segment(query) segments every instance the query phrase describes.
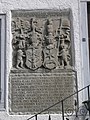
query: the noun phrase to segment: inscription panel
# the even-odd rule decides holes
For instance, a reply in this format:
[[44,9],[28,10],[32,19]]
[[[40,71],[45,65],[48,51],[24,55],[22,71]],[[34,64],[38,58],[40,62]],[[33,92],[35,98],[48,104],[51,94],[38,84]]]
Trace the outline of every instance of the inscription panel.
[[[56,74],[52,73],[51,75],[47,73],[46,75],[40,74],[39,73],[36,75],[28,75],[31,73],[26,74],[20,73],[22,74],[17,73],[17,74],[12,73],[10,79],[10,93],[11,97],[10,107],[11,107],[10,111],[11,115],[13,112],[16,113],[22,112],[23,113],[36,113],[43,110],[44,109],[70,95],[74,92],[74,82],[75,76],[72,74],[64,74],[60,73]],[[68,107],[71,108],[73,107],[73,99],[75,98],[71,98],[65,102],[64,105],[67,110]],[[50,109],[49,111],[52,113],[57,113],[61,111],[60,106],[61,105],[57,105],[57,106]]]

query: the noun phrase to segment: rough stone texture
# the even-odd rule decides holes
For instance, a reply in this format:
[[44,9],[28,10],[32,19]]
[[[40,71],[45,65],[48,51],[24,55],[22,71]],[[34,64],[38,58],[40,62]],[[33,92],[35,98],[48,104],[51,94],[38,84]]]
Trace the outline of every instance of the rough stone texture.
[[[17,113],[15,114],[20,114],[20,112],[24,114],[29,113],[37,113],[37,112],[49,107],[50,106],[63,99],[73,93],[76,85],[75,77],[73,73],[74,63],[73,64],[74,58],[74,52],[72,35],[73,31],[72,26],[72,14],[70,9],[58,10],[46,10],[42,9],[44,10],[37,10],[29,11],[22,10],[12,11],[12,25],[11,23],[12,31],[12,46],[13,50],[12,61],[12,69],[10,73],[10,78],[9,85],[10,89],[9,93],[10,103],[9,101],[10,106],[9,110],[10,114]],[[74,104],[74,97],[71,97],[70,99],[64,102],[64,108],[67,109],[68,107],[73,109],[74,107],[73,102]],[[50,109],[50,113],[60,113],[61,109],[59,105],[55,107]],[[47,113],[47,111],[44,112]]]
[[[7,30],[6,35],[7,39],[6,50],[7,60],[6,58],[7,66],[7,70],[6,74],[7,72],[6,79],[6,80],[8,84],[8,79],[10,68],[11,70],[12,62],[12,47],[11,43],[12,39],[11,30],[10,32],[11,28],[11,24],[10,26],[11,20],[11,14],[10,10],[23,9],[30,9],[28,10],[33,9],[64,9],[71,8],[73,17],[73,33],[74,31],[73,35],[75,48],[75,68],[77,69],[78,73],[78,84],[80,88],[82,86],[81,75],[81,61],[80,54],[81,56],[80,45],[81,44],[80,41],[79,22],[79,11],[78,2],[79,0],[51,0],[53,1],[49,0],[32,0],[34,1],[30,0],[0,0],[0,13],[6,14],[6,19],[7,19],[6,23],[7,25],[6,32]],[[7,89],[6,96],[7,96],[6,99],[7,103],[6,105],[7,113],[6,111],[4,112],[0,112],[0,120],[27,120],[25,119],[29,117],[27,116],[10,116],[7,114],[8,110],[8,91]],[[60,117],[56,117],[58,116],[56,115],[55,114],[53,119],[57,120]],[[7,84],[7,88],[8,90],[8,86]],[[42,118],[45,119],[45,117]],[[48,120],[48,117],[47,118]]]
[[51,69],[49,70],[51,70],[56,68],[69,69],[74,65],[73,60],[74,62],[74,57],[71,56],[73,55],[74,56],[74,49],[72,44],[73,42],[71,31],[73,34],[71,22],[72,17],[70,9],[62,10],[62,11],[58,10],[41,10],[25,11],[21,10],[17,11],[12,11],[12,26],[11,24],[12,30],[12,45],[13,51],[12,62],[13,60],[12,66],[13,68],[22,69],[26,69],[35,70],[39,68]]
[[[8,115],[8,114],[4,112],[0,112],[0,120],[18,120],[16,119],[21,120],[26,120],[30,117],[32,116],[30,115]],[[57,119],[62,120],[62,118],[61,114],[54,114],[56,115],[52,114],[51,117],[51,119],[55,120],[59,120]],[[47,115],[38,115],[38,119],[40,120],[44,119],[42,120],[48,120],[49,116],[50,115],[45,114]],[[35,118],[32,118],[32,120],[35,120]]]
[[[49,107],[59,101],[75,92],[75,86],[76,80],[75,73],[71,70],[56,70],[59,72],[53,73],[37,73],[27,73],[27,69],[26,71],[22,70],[22,74],[21,71],[19,74],[19,69],[16,74],[16,72],[12,70],[10,74],[10,78],[9,85],[10,86],[9,93],[9,108],[10,106],[9,110],[10,114],[27,114],[31,113],[31,114],[40,112],[41,111]],[[64,101],[64,110],[68,112],[68,108],[73,109],[74,109],[74,102],[75,96],[72,97]],[[46,111],[43,113],[48,113],[49,110],[49,114],[50,113],[60,113],[61,111],[61,106],[60,108],[61,103],[59,104],[47,111]]]

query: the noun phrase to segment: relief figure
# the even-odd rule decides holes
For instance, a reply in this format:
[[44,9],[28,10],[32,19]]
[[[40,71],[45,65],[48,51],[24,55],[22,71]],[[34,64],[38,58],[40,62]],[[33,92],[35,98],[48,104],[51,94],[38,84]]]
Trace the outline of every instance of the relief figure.
[[24,68],[23,63],[23,57],[25,57],[25,56],[22,50],[20,48],[17,52],[17,60],[16,67],[17,69]]
[[71,60],[70,51],[70,24],[68,20],[66,19],[65,18],[62,22],[60,35],[60,39],[59,52],[58,58],[60,66],[60,67],[64,68],[68,67],[66,68],[70,68],[70,58]]
[[59,56],[58,57],[60,58],[61,62],[61,64],[60,64],[62,68],[67,67],[67,68],[70,67],[70,61],[69,63],[70,59],[70,55],[69,52],[67,48],[67,45],[61,45],[61,49],[62,48],[60,52],[59,51]]

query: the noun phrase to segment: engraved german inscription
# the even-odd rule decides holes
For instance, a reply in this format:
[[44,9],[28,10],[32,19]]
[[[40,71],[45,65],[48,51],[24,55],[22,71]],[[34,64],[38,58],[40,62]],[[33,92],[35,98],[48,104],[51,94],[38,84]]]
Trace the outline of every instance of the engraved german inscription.
[[[18,74],[17,76],[14,74],[11,75],[11,106],[11,110],[16,113],[19,112],[25,112],[36,113],[50,106],[66,97],[74,92],[73,90],[74,86],[74,79],[73,75],[69,76],[66,77],[65,74],[61,74],[54,76],[52,72],[52,75],[48,77],[47,75],[41,77],[39,73],[37,77],[33,76],[29,76],[21,74],[21,75]],[[65,101],[65,108],[69,107],[73,108],[73,101],[71,97],[66,103]],[[59,105],[51,109],[50,110],[51,113],[59,113],[61,110]]]

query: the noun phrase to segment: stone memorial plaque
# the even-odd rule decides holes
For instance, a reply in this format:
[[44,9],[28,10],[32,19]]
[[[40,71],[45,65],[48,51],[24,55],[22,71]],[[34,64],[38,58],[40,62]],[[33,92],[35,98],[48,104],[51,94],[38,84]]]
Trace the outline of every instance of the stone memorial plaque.
[[[25,11],[24,11],[20,11],[12,11],[12,46],[13,50],[12,63],[12,68],[10,73],[9,86],[9,108],[10,114],[26,114],[31,113],[31,114],[39,112],[48,107],[61,100],[75,92],[76,81],[75,74],[73,71],[73,59],[72,55],[73,51],[72,47],[71,34],[70,10],[65,10],[61,11],[55,10],[54,11],[50,10]],[[68,107],[74,108],[74,97],[71,97],[70,99],[65,102],[64,106],[67,110]],[[61,109],[59,105],[55,107],[54,107],[49,110],[50,113],[60,113]]]
[[[11,73],[10,80],[10,91],[11,105],[10,103],[11,108],[11,112],[15,112],[15,113],[19,112],[26,113],[24,112],[36,113],[43,110],[44,109],[50,106],[68,96],[74,93],[74,89],[75,75],[72,71],[66,71],[65,69],[65,71],[58,73],[43,73],[45,74],[39,73],[32,73],[34,74],[28,73],[27,75],[27,72],[21,73]],[[68,101],[64,103],[65,108],[73,108],[74,101],[72,100],[75,99],[71,97]],[[59,104],[58,106],[51,108],[50,111],[52,113],[59,113],[61,111],[60,106]]]

